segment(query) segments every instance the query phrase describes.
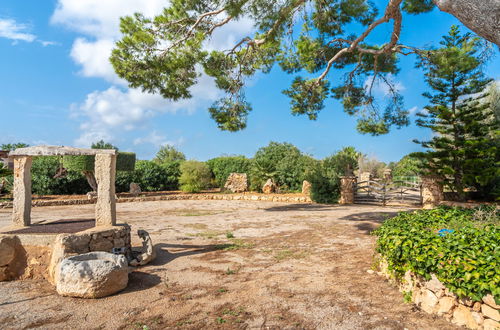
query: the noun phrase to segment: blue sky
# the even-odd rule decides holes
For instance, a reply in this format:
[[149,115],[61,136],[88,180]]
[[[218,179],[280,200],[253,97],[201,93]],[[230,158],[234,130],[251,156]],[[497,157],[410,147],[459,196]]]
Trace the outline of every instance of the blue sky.
[[[84,147],[102,138],[115,144],[122,150],[135,151],[142,160],[152,158],[161,144],[173,144],[191,158],[204,160],[224,154],[242,154],[251,157],[258,148],[272,141],[293,143],[303,151],[321,159],[349,144],[383,161],[396,161],[409,152],[418,150],[412,139],[428,139],[431,135],[430,131],[414,126],[414,115],[411,126],[377,137],[359,134],[356,130],[356,120],[344,113],[341,105],[335,100],[329,100],[317,121],[290,115],[289,100],[280,92],[288,87],[294,76],[285,74],[276,67],[270,74],[257,76],[247,89],[247,97],[254,110],[249,116],[247,129],[234,133],[219,131],[205,109],[217,98],[217,92],[209,79],[203,78],[193,91],[194,99],[175,103],[128,88],[113,72],[107,60],[114,41],[119,37],[117,24],[119,16],[139,11],[151,15],[158,12],[168,2],[164,0],[57,0],[48,1],[27,0],[3,0],[0,4],[0,114],[2,121],[0,132],[0,144],[22,141],[31,144],[71,145]],[[401,42],[418,47],[436,45],[452,24],[460,24],[452,15],[435,10],[427,15],[405,16]],[[414,112],[426,105],[426,100],[420,95],[427,90],[421,71],[414,68],[415,58],[409,55],[400,60],[401,71],[395,78],[405,98],[405,106]],[[224,29],[217,34],[212,42],[217,46],[230,44],[251,30],[251,22],[245,21]],[[497,80],[500,76],[500,59],[496,55],[487,65],[487,74]],[[387,25],[375,30],[374,41],[384,40],[390,29]],[[329,80],[335,85],[341,74],[333,72]]]

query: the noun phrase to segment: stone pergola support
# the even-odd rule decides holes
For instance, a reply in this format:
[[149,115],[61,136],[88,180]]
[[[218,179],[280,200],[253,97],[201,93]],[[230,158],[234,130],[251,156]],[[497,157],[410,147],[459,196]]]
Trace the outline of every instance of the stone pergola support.
[[30,226],[31,222],[31,213],[32,191],[31,175],[32,157],[28,156],[23,156],[21,157],[14,157],[14,164],[13,201],[13,225],[17,227]]
[[98,195],[95,214],[96,214],[96,226],[116,226],[116,220],[115,180],[116,176],[116,164],[117,152],[113,149],[87,149],[59,146],[36,146],[32,147],[19,148],[9,153],[9,157],[14,158],[14,184],[13,195],[14,197],[12,221],[14,226],[31,226],[31,210],[32,196],[31,173],[32,157],[45,156],[63,156],[68,155],[77,156],[82,155],[95,156],[95,175],[98,185]]
[[116,225],[116,212],[115,189],[116,165],[116,154],[97,154],[95,157],[95,175],[98,186],[96,208],[95,207],[96,226],[112,226]]
[[422,204],[424,209],[431,209],[437,206],[442,202],[444,198],[443,189],[443,184],[442,179],[436,176],[423,176],[422,179]]
[[356,177],[354,176],[344,176],[340,178],[340,188],[341,196],[339,202],[339,204],[353,204],[354,202],[355,187],[356,181]]

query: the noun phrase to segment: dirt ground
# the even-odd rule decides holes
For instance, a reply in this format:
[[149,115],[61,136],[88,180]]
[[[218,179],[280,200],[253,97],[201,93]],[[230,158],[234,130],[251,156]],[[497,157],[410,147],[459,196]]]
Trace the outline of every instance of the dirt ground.
[[[31,280],[0,283],[0,329],[43,328],[128,329],[203,328],[244,329],[456,329],[444,319],[431,316],[404,302],[396,287],[381,277],[367,272],[372,267],[374,238],[370,233],[388,216],[395,215],[401,208],[365,206],[330,206],[311,204],[292,204],[238,201],[190,201],[165,201],[118,204],[118,220],[132,225],[134,233],[138,228],[149,231],[157,250],[157,259],[151,264],[133,271],[130,275],[129,286],[125,291],[103,299],[91,300],[60,297],[47,282]],[[93,217],[94,205],[43,207],[33,209],[33,222],[37,221]],[[10,210],[0,210],[0,227],[10,223]],[[133,243],[140,245],[139,239],[134,236]]]

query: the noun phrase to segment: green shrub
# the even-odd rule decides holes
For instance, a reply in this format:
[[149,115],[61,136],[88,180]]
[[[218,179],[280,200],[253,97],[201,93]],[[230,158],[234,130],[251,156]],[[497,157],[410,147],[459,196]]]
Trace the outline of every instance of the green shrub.
[[305,155],[296,147],[289,143],[283,143],[271,142],[268,146],[260,148],[255,154],[250,175],[250,189],[256,191],[260,191],[264,183],[269,179],[273,179],[282,191],[300,191],[307,172],[316,162],[312,157]]
[[93,156],[84,155],[76,156],[72,156],[66,155],[68,156],[63,156],[63,165],[67,170],[76,171],[94,171],[95,161],[95,157]]
[[306,179],[311,183],[311,188],[310,195],[311,199],[315,202],[320,203],[330,204],[337,203],[340,195],[340,188],[339,177],[336,172],[329,167],[327,163],[323,162],[317,165],[308,175]]
[[181,175],[179,179],[180,187],[182,191],[189,192],[198,192],[209,187],[211,180],[211,172],[209,168],[206,163],[192,160],[183,162],[180,166]]
[[[402,212],[397,216],[384,222],[375,232],[378,237],[376,250],[388,261],[389,270],[394,271],[397,276],[401,276],[408,270],[429,279],[432,272],[450,290],[460,297],[469,297],[478,302],[484,295],[491,293],[497,302],[500,303],[500,274],[498,270],[500,266],[500,210],[494,210],[494,206],[487,212],[488,216],[477,216],[478,213],[485,214],[485,206],[481,210],[444,207],[440,207],[432,210],[423,210],[412,212]],[[440,229],[449,229],[453,231],[440,236]]]
[[178,190],[178,181],[180,174],[179,162],[170,162],[162,164],[159,164],[153,161],[140,160],[136,162],[135,171],[129,172],[117,172],[116,183],[116,188],[117,192],[128,192],[129,190],[130,183],[134,182],[140,185],[142,191],[153,191]]
[[40,195],[73,194],[84,194],[89,190],[87,181],[80,171],[71,171],[70,169],[65,177],[55,178],[54,177],[61,165],[61,159],[57,156],[34,157],[31,171],[32,175],[32,193]]
[[[72,156],[68,155],[63,157],[63,165],[66,169],[74,171],[94,171],[95,161],[95,156],[85,155],[76,156]],[[117,156],[116,165],[116,171],[132,171],[135,167],[136,157],[135,153],[127,152],[118,152]]]
[[221,188],[223,188],[227,180],[228,176],[232,173],[245,173],[249,174],[252,164],[251,160],[243,156],[223,156],[208,160],[207,164],[214,176],[217,185]]

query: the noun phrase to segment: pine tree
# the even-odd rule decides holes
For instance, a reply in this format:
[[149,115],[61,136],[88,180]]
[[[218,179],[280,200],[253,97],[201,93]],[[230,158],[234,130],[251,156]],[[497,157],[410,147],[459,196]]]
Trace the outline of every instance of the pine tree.
[[443,46],[436,50],[430,51],[422,56],[419,66],[425,70],[425,80],[433,92],[423,94],[430,102],[418,116],[417,125],[431,129],[435,136],[429,141],[414,141],[429,150],[425,152],[415,154],[422,159],[428,172],[440,176],[451,190],[456,192],[459,199],[464,199],[464,188],[469,187],[474,187],[480,191],[487,186],[490,181],[498,175],[498,144],[491,139],[491,132],[496,129],[492,120],[493,113],[483,91],[492,80],[485,77],[481,69],[485,60],[479,52],[479,40],[468,33],[461,35],[458,26],[452,26],[448,35],[439,43]]

